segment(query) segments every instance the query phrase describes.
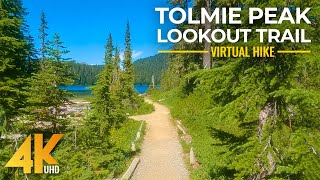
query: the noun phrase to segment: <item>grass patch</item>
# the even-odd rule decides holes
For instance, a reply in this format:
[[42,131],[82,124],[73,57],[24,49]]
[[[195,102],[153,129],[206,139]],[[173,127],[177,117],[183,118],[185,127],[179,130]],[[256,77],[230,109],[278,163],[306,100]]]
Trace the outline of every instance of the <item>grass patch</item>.
[[[131,150],[131,143],[135,141],[136,137],[136,135],[140,127],[141,123],[141,121],[137,121],[131,120],[129,119],[128,121],[123,124],[123,126],[119,129],[114,129],[116,128],[111,129],[110,134],[110,141],[115,147],[123,150],[130,154]],[[139,142],[141,140],[140,138]],[[141,135],[143,134],[142,132]]]
[[144,101],[136,108],[134,109],[129,109],[125,112],[129,113],[129,115],[138,115],[149,114],[153,112],[155,110],[153,105],[148,103]]
[[[113,142],[114,146],[119,149],[123,150],[129,154],[128,158],[125,159],[122,163],[122,167],[119,172],[123,172],[121,174],[119,173],[115,175],[119,177],[119,178],[122,176],[129,167],[136,154],[140,153],[144,135],[145,133],[145,123],[142,121],[137,121],[129,119],[120,129],[112,129],[110,132],[110,141]],[[138,132],[141,126],[142,125],[140,137],[139,141],[135,141],[136,139],[137,132]],[[136,150],[135,152],[132,152],[131,147],[131,146],[134,141]]]
[[188,166],[191,171],[190,178],[198,180],[207,179],[211,179],[210,175],[212,171],[219,163],[219,150],[213,146],[214,142],[209,130],[208,131],[208,126],[210,126],[210,116],[208,116],[207,111],[211,106],[210,102],[210,98],[205,94],[199,92],[195,92],[188,96],[184,96],[179,93],[179,89],[172,89],[174,90],[163,92],[154,90],[148,92],[151,97],[154,101],[161,100],[160,103],[166,105],[170,110],[173,117],[180,120],[184,126],[187,130],[188,134],[192,136],[192,144],[187,144],[183,141],[181,141],[181,144],[185,153],[189,153],[192,146],[195,153],[197,159],[201,165],[200,168],[195,170]]

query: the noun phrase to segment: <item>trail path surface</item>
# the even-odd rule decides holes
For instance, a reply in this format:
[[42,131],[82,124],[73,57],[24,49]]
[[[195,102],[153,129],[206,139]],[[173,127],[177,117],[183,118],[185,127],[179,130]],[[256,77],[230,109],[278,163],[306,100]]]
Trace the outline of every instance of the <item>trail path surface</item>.
[[183,151],[178,139],[177,129],[172,122],[169,109],[159,103],[155,103],[150,100],[146,99],[147,102],[153,104],[155,108],[154,112],[150,114],[130,117],[133,119],[138,120],[143,120],[147,123],[146,130],[146,135],[145,135],[140,157],[141,161],[134,173],[131,180],[187,180],[189,175],[184,163],[183,158]]

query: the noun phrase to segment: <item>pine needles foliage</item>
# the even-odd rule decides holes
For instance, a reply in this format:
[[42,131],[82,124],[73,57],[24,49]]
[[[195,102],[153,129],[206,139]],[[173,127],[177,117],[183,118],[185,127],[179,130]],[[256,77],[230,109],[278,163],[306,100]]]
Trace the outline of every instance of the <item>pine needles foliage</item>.
[[[180,86],[174,90],[169,90],[172,86],[169,78],[163,80],[162,89],[166,91],[160,96],[172,109],[174,116],[182,120],[193,137],[193,147],[201,165],[199,169],[193,170],[192,179],[319,179],[319,142],[315,139],[319,139],[320,99],[318,54],[314,53],[310,55],[288,55],[276,54],[276,58],[226,58],[214,59],[214,67],[210,70],[192,70],[174,79]],[[220,0],[215,2],[217,6],[237,6],[240,2],[243,8],[241,17],[244,17],[242,28],[275,28],[283,32],[286,29],[294,30],[303,28],[308,29],[311,44],[288,43],[276,44],[267,44],[278,49],[309,49],[315,52],[319,51],[319,1],[296,1],[289,4],[278,1],[249,1],[233,2]],[[285,6],[308,7],[313,7],[309,15],[317,18],[311,25],[304,24],[294,25],[287,23],[280,25],[272,25],[266,26],[260,23],[253,25],[246,24],[248,15],[248,7],[287,7]],[[180,57],[180,61],[171,61],[168,66],[167,77],[176,77],[178,67],[183,67],[182,61],[184,57]],[[251,36],[245,46],[261,46],[258,40],[259,37]],[[237,27],[230,25],[220,25],[220,29],[236,29]],[[227,42],[219,45],[231,46]]]

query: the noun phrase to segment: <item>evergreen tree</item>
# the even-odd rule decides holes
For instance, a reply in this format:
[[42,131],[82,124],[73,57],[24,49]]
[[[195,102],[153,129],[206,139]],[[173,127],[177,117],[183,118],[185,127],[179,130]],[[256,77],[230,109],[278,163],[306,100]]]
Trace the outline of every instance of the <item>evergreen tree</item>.
[[99,74],[97,83],[93,88],[93,93],[95,96],[95,100],[93,105],[95,113],[95,118],[99,120],[101,129],[99,134],[104,135],[108,134],[110,128],[114,126],[118,126],[123,122],[124,116],[118,111],[116,97],[115,93],[111,91],[113,85],[114,71],[113,43],[111,33],[107,40],[105,58],[105,66],[101,74]]
[[104,61],[105,59],[105,65],[110,65],[108,64],[113,65],[112,61],[114,48],[113,43],[113,41],[111,33],[110,33],[108,37],[107,42],[105,49],[106,49],[105,56]]
[[[181,91],[183,99],[192,98],[193,104],[197,104],[197,97],[201,100],[205,97],[211,97],[209,108],[199,112],[202,119],[198,119],[191,114],[190,123],[193,127],[202,121],[211,137],[203,141],[199,140],[193,144],[210,144],[210,154],[207,148],[198,153],[203,167],[210,166],[206,171],[208,179],[319,179],[320,162],[319,151],[320,147],[319,138],[320,99],[319,78],[319,55],[315,53],[308,55],[281,54],[277,53],[274,58],[220,58],[215,60],[215,65],[212,70],[206,71],[199,70],[180,78],[184,83]],[[275,46],[276,50],[295,49],[309,49],[315,52],[319,50],[319,7],[319,1],[290,1],[284,2],[268,0],[264,1],[240,1],[244,4],[237,1],[221,0],[216,2],[217,6],[226,7],[242,6],[241,14],[243,23],[241,28],[258,29],[279,29],[282,33],[289,28],[293,33],[295,29],[308,29],[308,37],[312,40],[312,44],[288,43],[280,43],[264,44],[270,46]],[[283,7],[299,7],[303,9],[307,7],[314,7],[308,14],[309,17],[316,17],[311,25],[303,23],[297,25],[286,22],[280,25],[263,25],[263,20],[253,25],[248,24],[248,7],[257,7],[261,8],[272,7],[279,7],[279,14]],[[259,37],[250,36],[246,47],[260,46]],[[220,25],[220,29],[238,29],[239,26],[229,25]],[[204,135],[199,132],[194,132],[196,137]],[[223,46],[229,46],[232,44],[224,41]],[[176,63],[177,67],[184,65]],[[238,46],[242,45],[239,41]],[[184,107],[180,104],[179,108]]]
[[38,53],[37,49],[35,47],[34,42],[34,38],[31,36],[29,31],[28,30],[26,40],[28,44],[28,49],[29,49],[27,58],[26,63],[26,71],[28,76],[29,76],[33,75],[31,74],[38,71],[39,69],[39,63],[37,55]]
[[24,107],[24,103],[23,101],[25,97],[23,89],[24,85],[25,87],[24,79],[26,76],[26,61],[27,57],[30,52],[26,38],[24,34],[24,21],[25,10],[22,6],[22,2],[19,0],[7,1],[9,0],[1,0],[0,3],[0,72],[0,118],[0,126],[4,128],[10,125],[10,120],[18,114],[20,108]]
[[[203,68],[208,69],[210,69],[212,65],[211,64],[211,57],[210,53],[204,53],[203,56]],[[205,0],[205,8],[209,14],[210,16],[211,14],[212,2],[213,4],[212,0]],[[205,22],[204,28],[204,32],[210,29],[212,29],[212,25],[207,19]],[[208,51],[210,51],[211,45],[211,43],[206,41],[204,43],[204,49]]]
[[136,102],[135,101],[135,96],[136,94],[134,90],[134,69],[132,61],[132,51],[131,46],[130,27],[129,23],[128,21],[126,26],[125,41],[125,48],[123,64],[122,81],[121,79],[122,87],[122,99],[125,106],[126,107],[133,107],[137,106]]
[[44,11],[42,11],[40,19],[41,20],[41,24],[39,30],[40,34],[39,38],[41,41],[41,46],[40,50],[41,60],[43,61],[45,58],[47,54],[47,37],[48,35],[46,31],[48,30],[48,23],[46,19],[46,15]]
[[[319,89],[315,90],[309,90],[295,85],[295,73],[300,71],[298,67],[304,60],[303,56],[299,55],[276,54],[274,59],[260,59],[254,58],[237,60],[226,64],[222,61],[218,62],[221,67],[216,69],[216,77],[212,77],[214,83],[213,88],[215,102],[219,103],[220,108],[214,108],[213,113],[221,115],[213,121],[212,132],[215,138],[226,145],[228,152],[225,157],[229,164],[220,170],[226,170],[228,176],[239,178],[257,179],[276,178],[303,179],[313,178],[318,179],[317,173],[320,169],[320,159],[318,153],[320,144],[314,140],[319,137],[320,97]],[[257,24],[253,27],[245,22],[242,26],[254,28],[273,28],[278,29],[283,33],[285,29],[295,30],[304,28],[309,30],[309,38],[314,39],[313,44],[304,45],[289,43],[273,44],[278,50],[285,49],[301,49],[305,48],[314,50],[319,48],[316,31],[320,26],[316,23],[309,25],[302,23],[298,26],[289,23],[271,26]],[[278,7],[280,3],[272,1],[259,2],[245,1],[244,7]],[[299,6],[303,9],[307,7],[318,7],[320,2],[310,1],[303,4],[286,4],[286,6]],[[258,37],[250,37],[251,46],[257,46]],[[238,27],[225,25],[220,28],[226,29],[230,28],[234,29]],[[308,15],[318,14],[320,9],[315,9]],[[228,2],[221,1],[222,6],[226,6]]]
[[115,55],[113,63],[113,88],[112,88],[114,92],[118,95],[116,96],[120,96],[119,94],[121,89],[120,85],[121,81],[120,83],[120,78],[119,78],[121,73],[120,66],[120,52],[119,48],[116,48],[115,51]]
[[[66,122],[62,120],[59,116],[64,116],[61,112],[61,106],[68,102],[68,98],[71,94],[59,88],[60,86],[69,85],[73,83],[72,77],[68,69],[66,61],[69,59],[62,57],[69,52],[63,45],[58,34],[55,34],[53,41],[49,43],[48,52],[48,57],[43,60],[42,65],[37,73],[33,75],[30,81],[29,96],[28,101],[29,105],[26,109],[31,112],[29,117],[32,121],[30,129],[38,128],[42,130],[51,130],[52,133],[58,132],[58,130],[66,125]],[[39,126],[40,123],[43,126]]]
[[[7,160],[11,157],[15,150],[14,142],[9,139],[3,138],[3,134],[7,135],[11,133],[18,133],[15,124],[21,114],[21,108],[25,108],[26,92],[25,94],[26,78],[28,77],[29,69],[28,59],[33,56],[33,55],[27,35],[28,27],[26,26],[24,17],[26,12],[22,5],[22,0],[0,0],[0,137],[1,135],[0,144],[0,164],[5,164]],[[0,179],[9,179],[12,174],[18,174],[18,170],[16,168],[12,169],[8,169],[3,166],[0,169]]]
[[[161,81],[162,84],[161,89],[166,90],[174,88],[178,85],[186,74],[193,72],[200,69],[204,67],[209,68],[211,63],[211,58],[207,56],[211,54],[204,54],[206,55],[198,54],[182,53],[180,54],[173,54],[169,56],[167,63],[167,71],[165,72]],[[188,43],[183,40],[173,45],[173,49],[178,50],[184,49],[185,50],[202,50],[205,48],[204,44],[200,43]],[[200,11],[201,7],[206,7],[206,0],[195,0],[194,3],[194,17],[199,19]],[[180,7],[186,9],[190,6],[190,0],[170,0],[171,5]],[[176,26],[176,28],[182,31],[186,29],[199,29],[204,28],[200,25],[192,25],[185,23]],[[208,48],[208,44],[206,43],[206,48]]]

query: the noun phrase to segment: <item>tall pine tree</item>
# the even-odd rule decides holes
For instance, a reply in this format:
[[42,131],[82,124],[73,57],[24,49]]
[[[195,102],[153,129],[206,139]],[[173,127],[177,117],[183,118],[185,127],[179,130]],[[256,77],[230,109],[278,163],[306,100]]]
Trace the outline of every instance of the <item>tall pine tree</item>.
[[134,69],[132,61],[132,54],[131,43],[130,26],[128,21],[126,26],[125,41],[125,48],[123,64],[123,69],[121,81],[122,85],[122,100],[124,104],[125,107],[136,107],[139,105],[135,103],[136,99],[136,94],[134,90]]
[[40,51],[41,61],[44,61],[45,57],[46,59],[47,51],[47,37],[48,35],[47,30],[49,29],[48,27],[48,23],[46,19],[46,15],[44,11],[42,11],[40,19],[41,20],[41,24],[39,30],[40,33],[39,38],[41,41],[41,46]]
[[114,59],[113,54],[114,50],[111,33],[107,40],[105,58],[105,66],[103,70],[99,75],[98,80],[96,84],[93,88],[93,93],[95,96],[95,100],[93,105],[95,117],[98,121],[100,125],[100,135],[104,135],[108,134],[109,130],[111,127],[120,125],[124,119],[123,113],[119,113],[119,110],[117,104],[119,104],[116,94],[111,90],[113,85],[114,75]]
[[20,108],[24,107],[24,102],[25,96],[23,92],[23,87],[25,86],[26,68],[26,60],[30,51],[28,46],[28,42],[26,42],[26,37],[24,34],[24,21],[25,10],[22,6],[22,2],[19,0],[1,0],[0,3],[0,126],[5,129],[10,123],[11,119],[18,114]]
[[114,91],[120,99],[121,84],[120,79],[121,72],[120,67],[120,52],[119,48],[115,48],[115,54],[113,62],[113,80],[112,85],[113,83],[112,90],[113,91]]
[[[31,49],[32,44],[28,40],[27,34],[28,28],[25,23],[24,17],[26,12],[22,5],[22,0],[0,0],[0,137],[1,135],[0,144],[0,164],[5,164],[7,160],[11,157],[15,149],[14,147],[15,142],[10,139],[3,138],[3,134],[7,135],[17,133],[15,123],[21,115],[21,109],[25,107],[26,93],[25,94],[26,79],[29,75],[28,68],[29,70],[28,58],[33,56]],[[18,174],[18,169],[9,169],[2,166],[0,169],[0,179],[8,179],[13,176],[10,174]]]
[[[168,59],[167,64],[168,69],[164,74],[161,83],[161,89],[168,90],[176,87],[181,81],[186,74],[190,73],[202,68],[202,67],[209,68],[211,67],[211,62],[210,54],[196,54],[185,53],[181,54],[171,54]],[[176,50],[182,50],[180,49],[189,50],[202,50],[209,47],[210,49],[210,44],[206,43],[188,43],[183,40],[175,44],[171,47]],[[195,0],[193,4],[194,4],[193,10],[195,11],[193,15],[195,19],[200,19],[200,11],[202,7],[206,7],[206,0]],[[171,5],[186,9],[190,6],[190,0],[170,0]],[[201,29],[204,27],[201,25],[192,25],[183,23],[175,26],[182,31],[186,29]],[[206,22],[206,26],[209,26]]]
[[[320,147],[319,138],[320,99],[319,82],[319,56],[316,52],[320,49],[319,32],[319,1],[314,0],[308,1],[289,1],[285,2],[269,0],[261,1],[254,1],[248,0],[239,5],[237,1],[220,0],[214,2],[221,7],[229,7],[242,6],[242,28],[254,29],[279,29],[282,35],[287,28],[293,32],[297,29],[307,29],[309,38],[313,40],[311,44],[304,44],[287,42],[281,43],[265,43],[266,46],[274,46],[276,50],[298,50],[303,49],[310,50],[314,53],[301,55],[276,53],[274,58],[220,58],[215,60],[215,65],[211,71],[197,71],[186,76],[185,83],[183,89],[184,96],[197,93],[205,96],[210,96],[212,107],[204,112],[203,118],[213,139],[208,140],[213,146],[210,152],[195,152],[202,155],[203,167],[211,165],[207,172],[212,179],[319,179],[320,162],[319,151]],[[292,7],[313,8],[308,14],[312,23],[291,24],[289,21],[282,24],[264,25],[262,20],[252,25],[248,24],[248,7],[257,7],[261,8],[272,7],[278,7],[278,15],[282,12],[284,7],[290,7],[293,13]],[[261,46],[258,36],[249,36],[249,43],[243,44],[239,41],[238,46]],[[240,27],[226,24],[219,27],[224,30],[229,29],[235,30]],[[224,42],[222,46],[232,46],[232,43]]]
[[61,41],[59,35],[56,33],[54,37],[54,40],[49,43],[48,52],[48,57],[44,59],[41,66],[39,71],[32,77],[30,81],[29,96],[28,101],[29,105],[27,109],[30,113],[29,119],[31,119],[31,129],[39,129],[47,131],[48,130],[54,133],[59,132],[59,129],[64,127],[67,123],[59,116],[63,116],[61,113],[61,106],[68,102],[68,98],[71,94],[59,88],[61,86],[69,85],[73,83],[72,76],[69,72],[66,61],[69,58],[64,58],[64,55],[68,53],[68,52]]

